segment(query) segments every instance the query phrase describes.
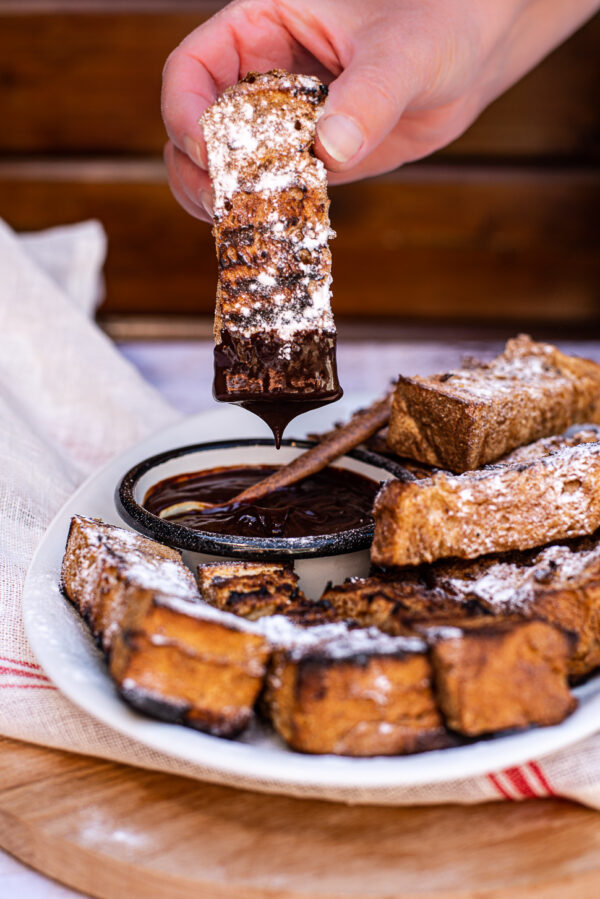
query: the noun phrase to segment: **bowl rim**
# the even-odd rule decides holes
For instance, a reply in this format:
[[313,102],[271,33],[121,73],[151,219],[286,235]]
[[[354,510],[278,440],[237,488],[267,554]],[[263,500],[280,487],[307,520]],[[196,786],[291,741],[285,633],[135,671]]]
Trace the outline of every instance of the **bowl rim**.
[[[198,531],[161,519],[144,508],[135,498],[135,488],[143,475],[170,460],[195,453],[255,446],[275,446],[270,438],[236,438],[224,440],[199,443],[174,448],[143,459],[125,473],[115,488],[115,504],[121,517],[136,530],[164,544],[188,551],[240,559],[262,558],[270,560],[292,558],[299,559],[347,554],[369,548],[373,540],[374,524],[366,525],[332,534],[291,538],[258,537],[248,538]],[[354,449],[341,455],[338,459],[351,458],[398,476],[403,469],[399,464],[369,450]],[[317,445],[315,441],[300,439],[283,439],[282,446],[304,449]]]

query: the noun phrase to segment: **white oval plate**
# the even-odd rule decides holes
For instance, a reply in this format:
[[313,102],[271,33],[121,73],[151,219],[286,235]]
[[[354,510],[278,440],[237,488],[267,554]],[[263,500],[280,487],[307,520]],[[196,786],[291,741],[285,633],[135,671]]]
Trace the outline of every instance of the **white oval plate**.
[[[395,804],[407,801],[407,789],[428,784],[449,782],[499,770],[557,751],[597,731],[600,723],[600,675],[575,690],[580,704],[575,713],[559,726],[535,729],[454,748],[409,756],[362,759],[304,755],[289,750],[269,731],[256,727],[239,740],[229,741],[144,717],[121,702],[84,624],[59,591],[59,572],[71,515],[78,513],[122,525],[113,502],[114,489],[124,472],[141,459],[173,447],[201,441],[266,435],[263,424],[236,409],[227,408],[190,417],[156,434],[109,462],[78,489],[53,520],[33,559],[24,589],[24,618],[28,638],[41,665],[62,693],[78,706],[111,727],[155,749],[198,766],[194,774],[206,780],[262,791],[354,802]],[[325,428],[359,406],[366,398],[357,396],[311,414],[310,425],[313,430]]]

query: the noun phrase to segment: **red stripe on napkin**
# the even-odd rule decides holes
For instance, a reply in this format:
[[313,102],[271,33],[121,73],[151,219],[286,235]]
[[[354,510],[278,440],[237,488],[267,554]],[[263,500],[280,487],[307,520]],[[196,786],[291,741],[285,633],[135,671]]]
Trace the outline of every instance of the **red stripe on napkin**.
[[504,787],[497,776],[493,774],[487,774],[488,779],[499,793],[506,799],[510,801],[514,801],[514,798]]
[[21,677],[28,678],[33,678],[48,681],[48,678],[43,674],[31,671],[24,671],[19,668],[15,667],[0,666],[0,675],[9,674],[15,674]]
[[47,689],[54,690],[58,689],[52,684],[48,683],[28,683],[24,684],[16,683],[5,683],[0,685],[0,689],[6,688],[27,689]]
[[7,662],[32,669],[41,670],[41,667],[38,665],[30,662],[9,657],[0,656],[0,661]]
[[518,793],[524,798],[534,798],[538,795],[529,783],[523,770],[518,767],[514,767],[505,770],[503,773],[507,778]]
[[557,794],[550,784],[540,766],[535,762],[530,762],[528,765],[531,771],[541,785],[546,795],[556,796]]

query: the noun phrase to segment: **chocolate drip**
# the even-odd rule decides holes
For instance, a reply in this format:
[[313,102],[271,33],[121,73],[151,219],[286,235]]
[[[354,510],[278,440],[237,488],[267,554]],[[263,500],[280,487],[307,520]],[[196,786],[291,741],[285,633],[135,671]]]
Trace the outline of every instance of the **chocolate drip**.
[[218,401],[238,404],[262,418],[272,430],[277,448],[288,423],[300,414],[338,400],[343,392],[338,382],[336,362],[336,334],[316,330],[299,332],[291,341],[285,341],[274,332],[254,333],[247,337],[224,328],[214,352],[214,377],[213,394]]

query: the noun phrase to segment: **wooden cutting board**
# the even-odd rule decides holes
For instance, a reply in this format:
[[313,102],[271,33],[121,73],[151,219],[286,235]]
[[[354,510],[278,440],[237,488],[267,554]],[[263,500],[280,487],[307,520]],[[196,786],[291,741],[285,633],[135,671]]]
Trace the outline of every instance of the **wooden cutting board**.
[[26,863],[83,892],[102,899],[385,899],[484,899],[500,897],[551,899],[594,899],[600,895],[600,814],[559,800],[422,808],[349,807],[337,804],[249,793],[0,739],[0,845]]

